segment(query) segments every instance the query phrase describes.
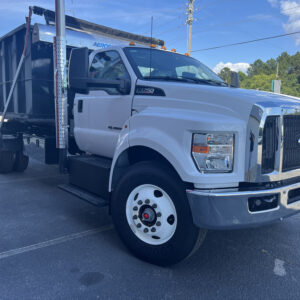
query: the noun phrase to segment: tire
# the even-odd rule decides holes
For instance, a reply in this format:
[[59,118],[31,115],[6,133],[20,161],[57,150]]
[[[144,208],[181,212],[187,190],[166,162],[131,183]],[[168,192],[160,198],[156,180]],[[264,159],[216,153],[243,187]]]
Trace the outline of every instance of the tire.
[[129,250],[137,257],[150,263],[162,266],[166,266],[175,264],[185,259],[197,250],[203,242],[206,234],[206,230],[195,227],[192,220],[192,216],[188,202],[183,182],[179,178],[177,174],[168,167],[153,161],[141,162],[131,166],[118,183],[112,196],[111,209],[112,216],[115,227],[122,240]]
[[12,172],[13,170],[16,155],[15,152],[9,151],[1,151],[0,154],[0,173],[2,174],[6,174]]
[[29,162],[29,157],[21,152],[17,152],[16,155],[15,164],[14,162],[13,170],[17,172],[23,172],[27,169]]

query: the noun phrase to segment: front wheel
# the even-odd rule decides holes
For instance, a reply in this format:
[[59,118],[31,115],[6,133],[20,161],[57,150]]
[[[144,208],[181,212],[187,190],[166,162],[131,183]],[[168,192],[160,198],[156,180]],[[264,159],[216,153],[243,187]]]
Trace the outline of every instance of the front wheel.
[[138,257],[151,263],[164,266],[177,263],[192,254],[204,241],[206,230],[196,228],[193,223],[190,209],[183,184],[175,172],[163,165],[160,165],[155,162],[141,162],[130,167],[128,171],[119,182],[113,194],[111,206],[112,215],[115,226],[121,238],[127,247]]

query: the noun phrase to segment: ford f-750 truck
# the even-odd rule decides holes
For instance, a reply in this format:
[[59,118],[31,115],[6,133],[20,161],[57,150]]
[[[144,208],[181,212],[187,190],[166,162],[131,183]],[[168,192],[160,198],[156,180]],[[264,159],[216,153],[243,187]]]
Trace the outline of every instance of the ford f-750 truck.
[[[166,265],[177,263],[192,254],[203,243],[207,229],[231,229],[258,226],[286,218],[300,211],[300,98],[238,88],[229,86],[206,66],[194,58],[156,47],[147,41],[129,35],[127,40],[121,39],[121,45],[104,45],[103,36],[93,42],[83,39],[83,32],[69,29],[68,47],[69,65],[69,162],[70,184],[66,189],[80,195],[86,193],[89,197],[109,205],[115,227],[126,246],[138,257],[155,264]],[[36,25],[32,30],[31,58],[30,63],[32,74],[41,74],[29,81],[21,81],[4,128],[0,165],[1,171],[24,170],[28,163],[22,152],[24,142],[40,139],[44,141],[46,162],[56,162],[52,95],[52,83],[46,75],[52,71],[51,59],[47,53],[52,46],[47,39],[51,26]],[[8,39],[1,39],[2,56],[7,54],[6,50]],[[76,34],[81,35],[81,46],[75,43]],[[89,47],[98,43],[101,49]],[[14,33],[9,36],[14,44]],[[1,83],[3,95],[5,83]]]

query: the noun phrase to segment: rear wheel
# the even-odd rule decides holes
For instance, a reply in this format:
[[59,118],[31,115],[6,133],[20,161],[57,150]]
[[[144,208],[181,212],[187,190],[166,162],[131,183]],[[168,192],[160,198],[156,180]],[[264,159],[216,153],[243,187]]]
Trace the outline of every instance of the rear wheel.
[[125,245],[138,257],[151,263],[164,266],[177,263],[187,257],[197,248],[201,245],[205,237],[206,231],[195,227],[192,221],[192,217],[185,190],[184,185],[175,172],[166,167],[155,162],[142,162],[132,166],[119,182],[113,194],[111,206],[112,216],[117,230]]
[[11,151],[1,151],[0,154],[0,173],[5,174],[5,173],[9,173],[13,171],[13,169],[16,157],[16,153]]
[[19,172],[23,172],[27,169],[29,162],[29,157],[21,152],[17,152],[16,155],[15,162],[13,168],[14,171]]

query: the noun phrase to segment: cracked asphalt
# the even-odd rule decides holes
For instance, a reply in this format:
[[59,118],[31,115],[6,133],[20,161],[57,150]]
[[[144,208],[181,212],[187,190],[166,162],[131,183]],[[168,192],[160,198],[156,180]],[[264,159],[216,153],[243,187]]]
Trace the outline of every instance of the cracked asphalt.
[[58,184],[67,183],[67,176],[58,174],[57,167],[41,164],[38,154],[31,158],[29,169],[23,174],[0,175],[0,299],[300,299],[300,214],[280,222],[260,228],[234,231],[210,231],[203,246],[194,256],[175,266],[168,268],[162,268],[145,263],[133,257],[124,247],[113,228],[106,208],[97,208],[57,188]]

